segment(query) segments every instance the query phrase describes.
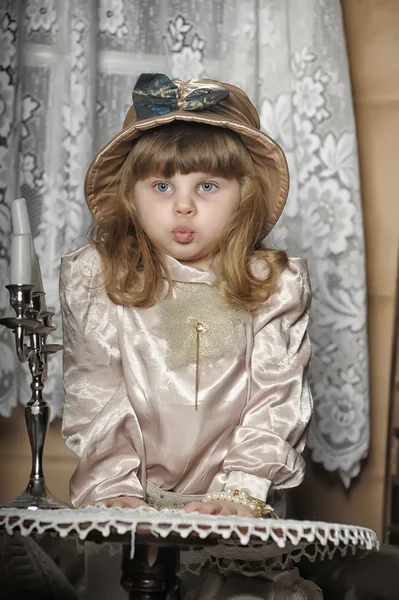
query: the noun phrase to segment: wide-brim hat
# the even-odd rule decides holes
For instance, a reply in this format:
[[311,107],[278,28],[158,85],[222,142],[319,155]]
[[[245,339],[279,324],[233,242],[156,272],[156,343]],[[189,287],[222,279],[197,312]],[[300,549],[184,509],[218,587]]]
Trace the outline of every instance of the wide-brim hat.
[[126,116],[122,131],[117,134],[101,149],[92,162],[88,170],[85,181],[85,195],[88,206],[97,222],[104,216],[112,213],[112,207],[120,184],[121,168],[129,153],[135,140],[144,132],[153,128],[177,121],[191,122],[229,128],[238,134],[248,150],[254,163],[255,172],[263,188],[268,208],[268,217],[264,227],[266,236],[274,226],[281,214],[287,198],[289,186],[289,176],[287,164],[283,151],[275,140],[260,130],[260,122],[258,113],[246,94],[236,86],[210,79],[193,79],[186,82],[178,80],[171,80],[164,74],[141,74],[138,79],[133,92],[133,103]]

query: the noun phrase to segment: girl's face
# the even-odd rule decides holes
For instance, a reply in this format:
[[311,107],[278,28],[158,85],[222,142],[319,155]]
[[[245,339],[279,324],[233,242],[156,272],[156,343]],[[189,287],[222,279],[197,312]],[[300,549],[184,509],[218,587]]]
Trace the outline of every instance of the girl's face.
[[240,187],[237,179],[228,179],[199,172],[184,174],[178,173],[168,178],[152,176],[136,182],[134,186],[134,196],[141,225],[151,242],[162,251],[183,263],[208,270],[215,255],[225,227],[235,212],[240,199]]

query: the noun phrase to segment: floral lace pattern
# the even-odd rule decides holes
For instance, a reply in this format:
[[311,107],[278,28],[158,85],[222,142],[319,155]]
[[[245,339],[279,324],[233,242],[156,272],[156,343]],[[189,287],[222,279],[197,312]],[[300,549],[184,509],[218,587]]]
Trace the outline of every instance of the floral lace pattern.
[[[276,138],[286,152],[291,174],[290,197],[282,219],[271,236],[271,243],[308,259],[314,296],[310,333],[313,345],[311,374],[315,411],[309,442],[313,458],[330,470],[338,470],[346,486],[359,471],[362,458],[366,455],[369,441],[368,372],[364,246],[354,119],[339,1],[241,0],[140,1],[112,0],[25,0],[18,24],[16,2],[5,0],[0,7],[0,309],[2,317],[8,309],[7,284],[9,263],[10,201],[23,194],[28,202],[36,248],[40,258],[49,308],[56,313],[54,344],[61,339],[58,299],[58,273],[60,256],[82,241],[82,235],[90,222],[83,195],[84,173],[95,151],[120,129],[136,78],[142,71],[161,72],[180,78],[214,77],[244,87],[258,108],[263,129]],[[29,394],[28,378],[20,378],[10,331],[0,327],[0,415],[8,416],[18,397],[25,403]],[[50,361],[46,391],[55,417],[62,414],[61,356],[55,355]]]
[[193,36],[190,43],[188,42],[189,34],[193,27],[183,16],[179,15],[173,20],[169,21],[166,38],[169,49],[172,53],[172,70],[171,72],[172,78],[178,78],[184,80],[195,78],[201,78],[204,73],[203,56],[204,58],[205,41],[196,32]]
[[125,6],[122,0],[101,0],[99,6],[99,29],[100,33],[106,34],[120,38],[127,35],[126,21],[125,16]]
[[26,26],[28,34],[34,32],[41,30],[45,32],[50,32],[55,26],[57,22],[57,17],[55,7],[55,0],[28,0],[25,7]]

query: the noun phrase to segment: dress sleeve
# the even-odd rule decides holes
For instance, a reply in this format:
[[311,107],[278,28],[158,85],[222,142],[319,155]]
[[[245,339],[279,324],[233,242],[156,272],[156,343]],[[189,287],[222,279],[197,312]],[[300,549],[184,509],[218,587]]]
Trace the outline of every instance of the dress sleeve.
[[312,412],[312,400],[308,385],[307,372],[311,352],[307,331],[311,293],[306,263],[300,259],[290,259],[288,268],[282,274],[280,288],[253,319],[253,345],[250,363],[250,390],[248,400],[241,416],[240,424],[235,430],[232,442],[223,464],[224,471],[227,477],[225,487],[247,491],[252,496],[266,501],[270,485],[280,489],[294,487],[300,484],[304,476],[305,464],[301,454],[305,445],[308,427]]
[[64,407],[62,433],[65,442],[80,459],[70,483],[71,502],[76,506],[116,496],[144,496],[138,475],[140,470],[140,458],[135,449],[134,439],[141,439],[140,427],[128,396],[123,375],[118,341],[117,308],[109,299],[104,289],[98,282],[99,276],[95,273],[100,267],[100,260],[95,248],[83,249],[81,254],[68,255],[62,259],[60,279],[60,295],[64,342],[63,364],[64,372]]

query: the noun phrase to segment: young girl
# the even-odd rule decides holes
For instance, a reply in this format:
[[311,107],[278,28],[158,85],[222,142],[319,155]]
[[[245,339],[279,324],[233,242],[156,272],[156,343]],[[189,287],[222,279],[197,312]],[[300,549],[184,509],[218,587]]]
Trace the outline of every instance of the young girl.
[[89,168],[85,184],[86,201],[97,223],[91,244],[63,258],[61,274],[61,300],[63,316],[65,400],[63,434],[67,444],[81,459],[70,483],[72,503],[78,507],[103,501],[107,506],[138,507],[143,505],[181,507],[188,512],[260,517],[272,509],[284,517],[282,490],[299,485],[304,475],[303,450],[312,407],[306,376],[310,352],[307,331],[310,291],[305,261],[266,248],[263,242],[282,212],[288,191],[288,170],[282,149],[261,130],[258,115],[245,93],[236,87],[211,80],[171,81],[161,74],[142,74],[138,79],[123,130],[100,151]]

